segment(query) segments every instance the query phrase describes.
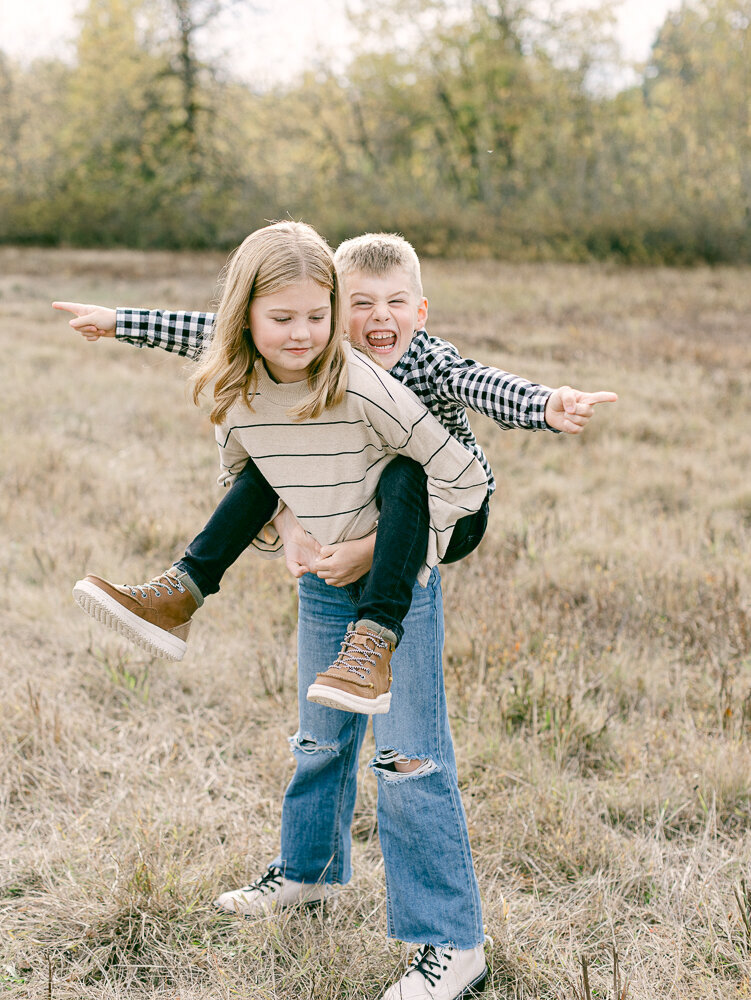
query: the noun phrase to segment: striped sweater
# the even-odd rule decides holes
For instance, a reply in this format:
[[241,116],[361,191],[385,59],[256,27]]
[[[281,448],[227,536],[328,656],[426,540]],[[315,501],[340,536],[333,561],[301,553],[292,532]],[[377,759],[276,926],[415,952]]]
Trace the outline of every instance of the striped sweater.
[[[430,568],[439,562],[450,539],[453,526],[460,517],[479,509],[488,492],[487,477],[478,459],[461,446],[410,391],[370,360],[346,344],[348,381],[344,400],[315,419],[294,423],[286,412],[308,393],[307,382],[280,384],[270,378],[262,362],[257,365],[257,390],[252,400],[253,412],[241,402],[234,405],[216,431],[220,454],[220,483],[228,485],[241,470],[250,455],[279,498],[289,507],[306,530],[323,545],[368,536],[377,525],[376,488],[384,467],[397,454],[404,454],[421,464],[427,473],[430,528],[426,561],[417,579],[425,585]],[[275,554],[281,550],[281,542],[270,524],[253,543],[259,550]]]

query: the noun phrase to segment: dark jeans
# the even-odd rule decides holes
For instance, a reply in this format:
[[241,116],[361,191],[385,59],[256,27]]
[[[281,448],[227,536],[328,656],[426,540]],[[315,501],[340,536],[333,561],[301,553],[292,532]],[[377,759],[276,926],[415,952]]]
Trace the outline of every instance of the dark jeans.
[[[427,551],[429,524],[426,474],[419,464],[403,456],[397,456],[385,468],[379,483],[376,500],[380,512],[371,571],[349,588],[357,605],[359,617],[371,620],[392,629],[400,642],[403,635],[402,622],[410,608],[414,583]],[[455,562],[471,553],[479,544],[486,530],[489,510],[487,497],[479,511],[461,518],[455,525],[443,562]]]
[[188,546],[184,557],[175,564],[180,569],[186,571],[204,596],[218,592],[223,575],[249,545],[272,516],[278,501],[277,495],[262,475],[253,461],[249,460],[230,488],[217,506],[204,528]]
[[[364,577],[349,587],[360,618],[369,619],[392,630],[400,642],[403,635],[402,622],[410,608],[414,583],[427,551],[429,524],[426,475],[419,464],[403,456],[396,456],[383,470],[376,494],[379,516],[372,567]],[[223,575],[270,519],[279,498],[250,459],[198,536],[190,543],[183,558],[175,565],[189,574],[204,596],[217,592]],[[457,521],[443,562],[450,563],[463,558],[476,548],[485,533],[488,517],[488,499],[479,511]]]

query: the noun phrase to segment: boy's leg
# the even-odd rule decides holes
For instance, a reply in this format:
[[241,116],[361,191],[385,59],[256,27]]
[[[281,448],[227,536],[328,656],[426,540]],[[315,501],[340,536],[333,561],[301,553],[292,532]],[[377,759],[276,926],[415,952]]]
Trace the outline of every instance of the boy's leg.
[[394,633],[398,644],[404,632],[402,623],[411,605],[414,584],[427,552],[429,521],[426,475],[422,467],[414,461],[403,456],[396,456],[385,468],[379,481],[376,498],[379,513],[372,567],[364,579],[357,609],[357,618],[372,621]]
[[[355,624],[345,634],[341,651],[335,662],[314,681],[308,692],[309,700],[344,710],[376,715],[388,712],[391,704],[392,655],[403,634],[403,620],[411,605],[413,588],[427,549],[429,522],[426,475],[420,465],[402,456],[397,456],[384,470],[378,487],[377,502],[380,511],[372,566],[369,573],[352,588],[360,587]],[[452,562],[464,557],[478,545],[487,527],[488,505],[487,498],[480,511],[458,520],[443,562]]]
[[[441,947],[449,945],[462,950],[476,949],[484,939],[479,889],[473,865],[466,822],[459,790],[443,682],[443,612],[439,573],[435,569],[426,588],[415,586],[412,606],[405,620],[405,636],[394,655],[394,704],[389,714],[373,717],[377,753],[372,763],[378,782],[378,828],[384,857],[387,892],[388,934],[403,940]],[[420,762],[412,772],[397,771],[397,762]]]
[[249,545],[273,514],[279,498],[250,458],[246,465],[215,509],[202,531],[188,544],[184,556],[174,565],[189,575],[204,597],[217,592],[223,575]]
[[427,550],[429,523],[426,476],[420,464],[398,455],[385,468],[380,479],[376,497],[379,513],[372,567],[367,575],[347,589],[358,597],[352,624],[343,634],[344,639],[338,656],[327,664],[308,689],[307,699],[318,704],[364,714],[388,713],[391,699],[391,656],[403,634],[402,620],[409,610],[413,587]]
[[140,584],[115,584],[91,574],[76,583],[73,592],[75,599],[87,614],[158,656],[179,661],[184,655],[192,617],[206,595],[217,591],[223,573],[249,544],[271,517],[277,502],[277,496],[250,460],[211,517],[205,528],[189,546],[183,559],[158,576]]
[[479,511],[461,518],[456,524],[449,543],[441,563],[448,564],[458,561],[464,558],[477,548],[485,534],[487,527],[489,512],[489,502],[487,497]]

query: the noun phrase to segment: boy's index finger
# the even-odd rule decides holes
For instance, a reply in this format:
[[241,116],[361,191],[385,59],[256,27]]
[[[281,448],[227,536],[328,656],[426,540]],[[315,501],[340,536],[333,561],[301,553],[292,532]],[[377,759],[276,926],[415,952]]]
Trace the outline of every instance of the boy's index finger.
[[579,398],[579,402],[593,405],[594,404],[606,402],[614,402],[618,401],[618,397],[616,393],[607,391],[598,391],[600,392],[588,393],[582,393]]
[[53,301],[52,308],[63,311],[67,311],[77,315],[81,315],[91,310],[91,307],[75,302]]

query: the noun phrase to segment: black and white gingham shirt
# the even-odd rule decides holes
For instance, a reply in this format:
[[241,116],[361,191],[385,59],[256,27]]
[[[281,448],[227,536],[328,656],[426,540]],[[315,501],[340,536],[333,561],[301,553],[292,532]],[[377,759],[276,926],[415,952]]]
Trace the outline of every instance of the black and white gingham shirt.
[[[408,350],[390,370],[390,374],[409,388],[463,446],[479,459],[487,475],[489,494],[495,490],[495,482],[491,468],[471,429],[466,410],[470,409],[490,417],[503,429],[521,428],[531,430],[549,429],[544,417],[546,403],[553,389],[533,383],[518,376],[462,358],[452,344],[420,330],[415,335]],[[139,347],[158,347],[183,356],[197,358],[205,342],[210,339],[214,313],[129,309],[117,309],[116,337]]]

